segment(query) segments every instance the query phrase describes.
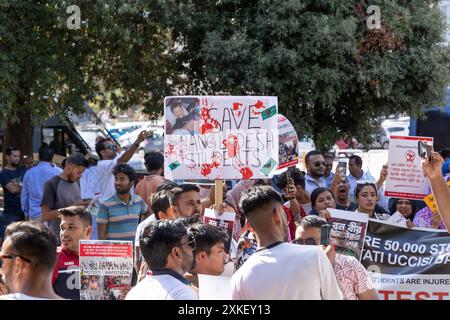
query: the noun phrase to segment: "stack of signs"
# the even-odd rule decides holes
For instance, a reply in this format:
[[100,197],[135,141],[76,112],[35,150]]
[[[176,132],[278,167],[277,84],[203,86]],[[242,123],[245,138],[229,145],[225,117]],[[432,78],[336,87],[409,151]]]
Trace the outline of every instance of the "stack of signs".
[[231,241],[233,237],[233,230],[235,219],[235,212],[225,212],[221,214],[217,213],[214,209],[205,209],[203,220],[204,224],[209,224],[223,229],[228,235],[228,241],[225,245],[225,251],[228,255],[230,253]]
[[297,164],[299,160],[298,149],[298,137],[295,129],[287,118],[280,114],[278,114],[278,120],[279,142],[279,162],[278,169],[293,166]]
[[430,188],[428,181],[423,172],[421,165],[421,159],[418,154],[418,141],[423,141],[431,145],[433,144],[433,138],[427,137],[401,136],[390,136],[388,160],[388,176],[386,182],[385,195],[389,197],[403,198],[415,200],[423,200],[429,193]]
[[334,246],[336,253],[355,257],[359,262],[361,258],[368,222],[368,215],[360,213],[346,211],[334,209],[326,209],[330,212],[331,218],[328,220],[332,227],[330,234],[330,244]]
[[164,137],[165,177],[172,180],[181,179],[263,179],[272,177],[274,169],[278,167],[278,119],[277,115],[278,105],[276,97],[238,96],[180,96],[165,98],[165,133]]
[[130,288],[132,279],[133,265],[133,246],[131,241],[88,240],[80,240],[80,254],[79,258],[80,268],[80,300],[123,300]]

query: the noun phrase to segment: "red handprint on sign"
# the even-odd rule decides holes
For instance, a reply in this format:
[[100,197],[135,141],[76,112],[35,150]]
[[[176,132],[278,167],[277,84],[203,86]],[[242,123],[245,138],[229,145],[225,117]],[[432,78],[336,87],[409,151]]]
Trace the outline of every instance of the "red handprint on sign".
[[210,111],[208,108],[202,107],[201,110],[200,114],[200,118],[202,122],[199,130],[201,134],[205,134],[211,132],[215,129],[219,128],[219,122],[215,119],[211,118]]
[[227,149],[229,157],[232,158],[236,157],[236,156],[240,149],[238,138],[237,136],[231,133],[230,132],[227,139],[223,140],[223,143],[224,145]]

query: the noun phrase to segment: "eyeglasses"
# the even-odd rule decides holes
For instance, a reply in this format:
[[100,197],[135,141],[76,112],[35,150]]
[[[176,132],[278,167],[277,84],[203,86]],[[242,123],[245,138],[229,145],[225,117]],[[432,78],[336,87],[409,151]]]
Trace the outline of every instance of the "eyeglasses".
[[294,244],[307,245],[317,245],[317,243],[315,239],[313,238],[308,238],[304,239],[295,239],[290,242]]
[[196,243],[195,239],[192,239],[184,243],[181,243],[181,245],[189,245],[192,249],[193,250],[197,249],[196,248]]
[[14,259],[18,257],[25,261],[29,263],[33,263],[32,262],[31,260],[20,255],[12,254],[7,254],[3,255],[0,255],[0,269],[3,265],[3,259]]
[[105,147],[105,149],[109,149],[109,150],[113,151],[117,150],[117,147],[114,145],[107,145],[109,146]]
[[326,162],[316,162],[315,161],[314,166],[319,167],[320,166],[324,166],[325,167],[326,166]]

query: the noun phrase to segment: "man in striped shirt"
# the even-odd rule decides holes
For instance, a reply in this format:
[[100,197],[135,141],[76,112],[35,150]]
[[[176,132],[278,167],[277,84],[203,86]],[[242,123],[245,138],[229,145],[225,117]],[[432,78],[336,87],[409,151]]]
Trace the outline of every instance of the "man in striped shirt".
[[136,194],[131,194],[130,191],[136,180],[136,174],[133,168],[126,164],[118,164],[113,171],[115,179],[115,185],[116,193],[112,196],[106,199],[100,206],[97,217],[98,235],[100,240],[126,240],[134,242],[135,238],[136,230],[141,218],[148,212],[148,208],[144,200]]

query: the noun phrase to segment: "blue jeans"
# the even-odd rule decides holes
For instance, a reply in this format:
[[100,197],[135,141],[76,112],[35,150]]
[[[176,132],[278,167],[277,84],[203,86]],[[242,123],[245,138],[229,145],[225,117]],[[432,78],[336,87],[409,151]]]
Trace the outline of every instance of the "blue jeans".
[[0,244],[1,242],[2,244],[5,232],[5,231],[8,225],[12,223],[25,220],[24,214],[23,213],[17,214],[4,214],[0,215]]

